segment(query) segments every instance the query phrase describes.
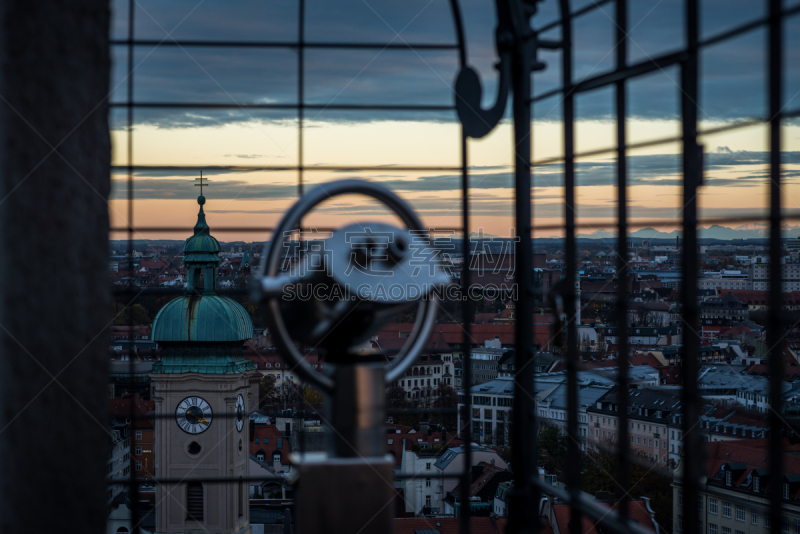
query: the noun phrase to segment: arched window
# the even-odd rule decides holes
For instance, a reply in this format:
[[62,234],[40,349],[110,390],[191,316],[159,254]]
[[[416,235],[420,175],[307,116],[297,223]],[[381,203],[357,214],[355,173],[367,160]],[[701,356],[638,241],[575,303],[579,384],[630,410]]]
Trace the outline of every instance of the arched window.
[[128,528],[123,526],[120,526],[116,531],[117,534],[126,534],[130,532]]
[[258,460],[263,462],[265,459],[266,455],[264,450],[258,450],[255,456]]
[[281,453],[276,451],[276,452],[273,453],[273,462],[280,462],[281,460]]
[[192,482],[187,485],[187,520],[203,521],[204,515],[204,504],[203,487],[201,483],[197,482]]

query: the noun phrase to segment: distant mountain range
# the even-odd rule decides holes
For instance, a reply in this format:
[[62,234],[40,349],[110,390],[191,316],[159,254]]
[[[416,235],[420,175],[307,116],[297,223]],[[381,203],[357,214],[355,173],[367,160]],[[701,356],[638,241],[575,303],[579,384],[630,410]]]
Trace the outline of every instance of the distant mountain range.
[[[699,238],[726,240],[751,239],[763,239],[768,237],[768,224],[747,224],[733,228],[717,225],[713,225],[707,228],[699,228]],[[677,230],[666,232],[651,228],[644,228],[630,233],[628,237],[643,239],[674,239],[682,233]],[[616,233],[606,230],[598,230],[589,234],[577,234],[576,238],[591,239],[604,239],[615,238]],[[800,226],[783,225],[783,237],[800,237]]]

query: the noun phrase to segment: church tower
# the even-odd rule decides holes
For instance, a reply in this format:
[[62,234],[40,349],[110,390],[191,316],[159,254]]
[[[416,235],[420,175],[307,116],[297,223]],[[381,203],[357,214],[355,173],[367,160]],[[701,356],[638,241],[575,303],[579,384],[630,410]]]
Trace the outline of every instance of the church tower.
[[[186,294],[169,302],[158,312],[153,323],[152,338],[162,349],[162,359],[151,371],[152,389],[156,415],[156,478],[185,479],[190,482],[158,485],[156,496],[156,532],[160,534],[198,532],[213,534],[246,534],[250,532],[248,470],[249,455],[247,414],[257,406],[257,388],[250,388],[252,363],[243,356],[243,343],[253,337],[253,325],[245,309],[232,299],[216,294],[216,272],[219,261],[220,244],[210,233],[203,209],[205,196],[198,196],[199,212],[193,236],[188,238],[183,247],[187,277]],[[191,482],[191,479],[221,478],[232,480],[225,483]]]
[[249,256],[247,251],[245,251],[241,263],[241,268],[242,274],[246,276],[251,274],[251,266]]

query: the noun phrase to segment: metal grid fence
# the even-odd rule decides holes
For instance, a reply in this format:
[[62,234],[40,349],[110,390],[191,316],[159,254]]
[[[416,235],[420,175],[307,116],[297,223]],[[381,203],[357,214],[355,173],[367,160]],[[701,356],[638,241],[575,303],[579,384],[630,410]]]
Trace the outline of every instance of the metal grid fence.
[[[537,75],[529,76],[536,55],[524,41],[515,42],[512,81],[515,155],[515,225],[521,240],[517,243],[515,273],[520,290],[516,310],[515,344],[520,358],[514,398],[512,445],[515,488],[510,501],[509,532],[538,531],[537,506],[542,491],[571,504],[570,533],[581,532],[580,517],[585,514],[614,532],[641,531],[628,518],[627,500],[622,499],[615,514],[580,497],[580,461],[569,461],[566,493],[539,482],[537,475],[537,423],[533,397],[535,374],[532,366],[523,363],[533,358],[532,243],[533,231],[565,230],[566,280],[576,278],[576,229],[591,227],[576,222],[576,159],[607,154],[616,156],[616,211],[617,251],[626,251],[629,230],[627,157],[632,149],[681,143],[683,186],[682,230],[684,242],[682,298],[685,329],[683,352],[684,450],[701,451],[700,435],[696,431],[700,402],[697,380],[699,346],[697,296],[697,224],[760,220],[756,217],[698,219],[697,189],[702,183],[702,150],[697,137],[767,123],[770,136],[770,185],[769,228],[770,284],[767,346],[778,347],[782,339],[780,267],[782,222],[798,216],[781,211],[781,124],[800,115],[800,109],[783,109],[784,20],[800,13],[800,6],[784,7],[781,0],[769,0],[769,14],[708,38],[699,38],[699,0],[683,1],[685,44],[681,49],[632,63],[628,59],[628,0],[595,0],[575,10],[569,0],[558,0],[559,19],[537,28],[534,16],[532,36],[560,30],[560,38],[541,42],[541,47],[560,52],[560,85],[556,88],[536,94]],[[110,106],[126,111],[127,131],[126,164],[113,170],[127,173],[128,226],[112,228],[112,232],[127,234],[129,255],[132,259],[135,233],[169,233],[186,229],[134,224],[134,175],[140,171],[187,171],[214,170],[209,166],[136,164],[133,151],[134,109],[290,110],[296,112],[298,146],[295,166],[238,166],[240,170],[296,171],[298,196],[303,193],[305,174],[318,171],[382,171],[384,166],[304,166],[304,130],[307,110],[453,112],[456,105],[390,104],[325,104],[308,102],[305,94],[306,50],[315,49],[397,51],[436,50],[453,51],[461,68],[468,64],[463,23],[458,0],[449,0],[457,40],[453,43],[318,42],[306,34],[306,0],[298,0],[297,41],[240,41],[135,39],[136,0],[128,0],[128,38],[112,40],[112,48],[127,51],[127,98]],[[135,52],[140,47],[213,48],[295,51],[297,59],[297,103],[291,104],[138,101],[134,98]],[[763,27],[768,32],[768,116],[705,130],[698,130],[699,55],[704,48],[721,44]],[[628,143],[626,89],[633,79],[672,67],[679,69],[681,135],[637,143]],[[577,18],[613,7],[615,69],[607,73],[578,80],[574,76],[574,25]],[[616,147],[600,150],[575,152],[575,96],[605,87],[615,88]],[[616,310],[619,329],[618,374],[620,421],[617,453],[620,469],[617,478],[622,487],[629,487],[628,398],[627,284],[619,283]],[[533,225],[532,170],[554,164],[562,164],[565,208],[563,225]],[[549,99],[557,101],[563,115],[563,157],[531,160],[531,128],[537,125],[531,107]],[[568,457],[580,459],[578,424],[578,342],[575,321],[567,321]],[[466,266],[470,265],[470,191],[466,136],[462,131],[460,144],[461,162],[458,166],[394,166],[395,171],[451,171],[461,173],[461,229]],[[771,351],[770,472],[782,473],[781,366],[779,351]],[[702,453],[684,456],[683,492],[688,502],[696,502],[704,465]],[[470,349],[472,316],[468,306],[463,307],[463,382],[468,392],[471,381]],[[772,483],[770,517],[775,531],[781,524],[782,488]],[[138,490],[143,481],[131,469],[130,490],[134,530],[139,531]],[[463,504],[469,501],[471,449],[465,446],[465,467],[460,474]],[[214,227],[218,234],[251,232],[263,237],[272,230],[268,227]],[[684,530],[693,534],[698,528],[698,508],[689,505],[685,511]],[[617,279],[625,282],[629,267],[625,254],[617,254]],[[471,395],[466,393],[463,428],[472,429]],[[131,302],[148,291],[128,288],[116,291]],[[470,532],[470,509],[462,506],[462,532]],[[471,284],[470,269],[465,268],[460,281],[465,295]],[[564,298],[566,316],[575,317],[574,298]],[[521,0],[495,0],[501,5],[515,9],[526,3]],[[232,478],[197,478],[207,483],[238,483]],[[173,484],[189,482],[156,477],[155,483]],[[131,433],[131,451],[136,445],[135,434]],[[647,226],[650,221],[639,221],[636,225]]]

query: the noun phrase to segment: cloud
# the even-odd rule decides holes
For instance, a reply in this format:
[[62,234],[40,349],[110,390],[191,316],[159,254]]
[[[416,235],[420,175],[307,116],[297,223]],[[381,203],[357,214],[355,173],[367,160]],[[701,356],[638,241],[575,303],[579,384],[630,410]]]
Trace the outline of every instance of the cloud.
[[[159,47],[135,47],[134,95],[138,101],[242,104],[266,102],[291,106],[297,104],[298,54],[294,47],[176,47],[171,40],[270,41],[291,45],[298,39],[297,1],[288,0],[240,0],[233,3],[220,0],[207,0],[203,2],[142,0],[136,3],[136,38],[166,41]],[[382,50],[311,48],[305,50],[304,92],[307,104],[453,104],[452,86],[458,71],[458,53],[453,50]],[[307,3],[305,40],[320,43],[456,43],[455,27],[448,1],[338,0],[334,2],[317,0]],[[757,30],[703,51],[700,89],[701,119],[725,121],[765,115],[765,42],[763,31]],[[682,3],[675,0],[634,2],[630,10],[630,62],[642,61],[684,46]],[[615,34],[610,6],[605,7],[575,20],[575,54],[573,79],[577,81],[614,69]],[[495,19],[492,3],[478,0],[461,1],[469,61],[481,73],[487,107],[495,99],[496,81],[494,41]],[[644,119],[676,119],[680,116],[677,66],[629,81],[629,116]],[[254,120],[294,120],[295,109],[274,110],[267,114],[250,110],[137,109],[136,122],[167,128],[185,128]],[[348,111],[308,109],[305,117],[322,121],[426,120],[451,122],[457,120],[454,111]],[[752,0],[729,0],[724,8],[704,7],[711,15],[701,17],[705,37],[764,15]],[[609,88],[575,97],[578,120],[609,120],[613,112],[613,91]],[[547,68],[533,75],[533,87],[537,94],[561,84],[560,51],[540,51]],[[115,91],[112,100],[125,101],[127,56],[124,45],[113,49]],[[121,40],[127,37],[127,0],[114,0],[113,35]],[[547,1],[533,20],[536,27],[558,18],[556,2]],[[533,113],[540,120],[560,120],[557,114]],[[544,102],[542,108],[549,111],[558,100]]]
[[[734,186],[738,187],[765,186],[770,176],[764,167],[768,152],[732,152],[723,150],[716,153],[707,154],[705,160],[705,187]],[[252,169],[244,170],[235,166],[222,166],[203,171],[208,176],[219,176],[212,183],[213,197],[221,199],[295,199],[297,183],[264,183],[264,174]],[[683,183],[680,168],[680,156],[675,154],[629,156],[628,161],[629,174],[628,181],[629,186],[679,186]],[[149,170],[136,173],[134,179],[134,194],[137,199],[194,199],[194,193],[188,185],[194,177],[176,177],[173,170]],[[461,188],[461,174],[440,174],[414,178],[405,178],[396,174],[377,174],[371,178],[392,190],[404,193],[436,193],[459,192]],[[470,168],[470,187],[485,196],[488,190],[508,190],[510,195],[513,191],[513,173],[508,167],[498,166]],[[579,187],[616,185],[616,162],[612,161],[584,162],[576,164],[576,182]],[[556,197],[549,193],[540,194],[539,190],[563,185],[563,164],[550,164],[534,169],[533,183],[537,190],[535,197],[537,201]],[[127,198],[127,183],[125,174],[121,171],[113,175],[113,198]],[[781,172],[785,184],[800,183],[800,169],[786,169]],[[782,156],[785,164],[800,164],[800,152],[785,152]],[[230,178],[232,173],[249,178]]]

